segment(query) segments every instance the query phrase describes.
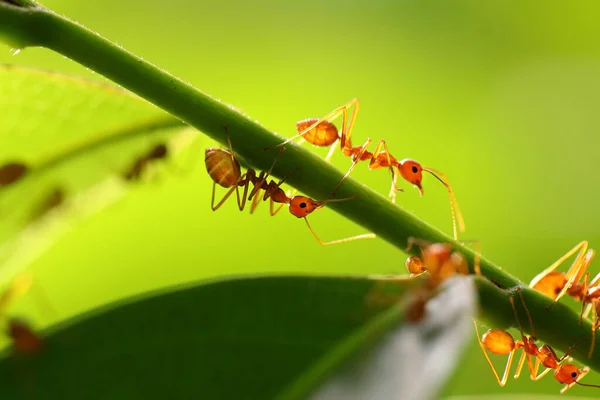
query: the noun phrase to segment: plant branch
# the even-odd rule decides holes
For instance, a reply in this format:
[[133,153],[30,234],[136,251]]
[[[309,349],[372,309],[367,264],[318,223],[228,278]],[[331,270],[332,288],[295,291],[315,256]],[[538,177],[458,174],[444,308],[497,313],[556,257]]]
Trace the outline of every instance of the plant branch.
[[[175,77],[94,33],[82,26],[36,4],[29,0],[0,0],[0,36],[14,47],[42,46],[55,51],[91,69],[151,102],[221,143],[226,144],[224,125],[228,127],[235,152],[255,167],[264,170],[270,167],[275,155],[274,151],[267,152],[262,149],[281,143],[285,139],[274,134],[253,120]],[[406,248],[408,238],[412,236],[433,242],[450,242],[473,264],[474,254],[472,250],[392,203],[387,199],[350,178],[345,181],[339,192],[340,198],[360,194],[356,200],[339,203],[332,203],[328,206],[402,250]],[[318,199],[329,198],[331,190],[342,179],[342,173],[307,150],[295,144],[290,144],[274,169],[274,176],[283,177],[295,168],[301,169],[286,180],[289,184]],[[579,326],[576,314],[561,303],[546,312],[545,308],[551,300],[536,292],[525,288],[524,296],[533,316],[538,337],[564,351],[591,331],[590,323]],[[481,261],[482,274],[491,281],[477,279],[483,316],[503,326],[514,325],[514,317],[507,299],[512,292],[495,287],[492,282],[504,289],[524,285],[514,277],[484,258]],[[591,359],[586,359],[587,346],[583,345],[573,354],[600,372],[600,351]],[[399,257],[398,269],[403,268]]]

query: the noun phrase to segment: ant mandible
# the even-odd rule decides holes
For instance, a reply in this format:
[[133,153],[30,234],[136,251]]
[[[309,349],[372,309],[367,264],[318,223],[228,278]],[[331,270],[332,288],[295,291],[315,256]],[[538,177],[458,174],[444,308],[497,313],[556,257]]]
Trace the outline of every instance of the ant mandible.
[[[588,269],[595,255],[594,249],[588,249],[588,241],[582,241],[560,258],[554,263],[532,279],[529,286],[534,289],[552,298],[554,301],[548,308],[555,304],[566,294],[572,297],[577,301],[581,301],[582,305],[580,316],[580,325],[583,319],[589,316],[590,311],[594,312],[592,327],[592,340],[589,353],[590,358],[593,353],[595,346],[595,339],[596,331],[600,326],[600,273],[593,278],[590,283],[589,279],[590,275]],[[573,263],[566,273],[564,273],[554,270],[575,253],[577,254]],[[586,305],[588,305],[588,309],[584,311]]]
[[[380,140],[372,154],[367,149],[373,138],[368,138],[362,146],[352,146],[351,136],[359,108],[359,100],[355,98],[346,104],[335,109],[320,119],[310,118],[297,122],[296,126],[298,134],[278,145],[264,149],[267,150],[283,146],[299,137],[301,137],[316,146],[331,146],[325,160],[330,161],[339,140],[342,154],[352,159],[352,163],[348,171],[332,192],[333,195],[356,166],[359,161],[369,161],[369,170],[388,168],[392,174],[392,182],[389,195],[394,203],[396,202],[396,192],[403,190],[397,187],[398,175],[418,188],[421,195],[425,194],[421,183],[423,171],[430,173],[445,186],[449,194],[453,227],[453,236],[457,240],[459,230],[464,233],[465,227],[464,220],[453,192],[446,175],[432,168],[426,168],[416,161],[411,159],[397,160],[390,152],[384,139]],[[342,115],[342,123],[341,134],[331,121],[337,118]],[[352,113],[349,119],[348,110],[352,108]]]
[[[312,228],[306,216],[332,202],[341,202],[355,199],[359,194],[348,198],[317,201],[307,196],[296,196],[290,197],[280,188],[287,178],[285,177],[276,183],[272,180],[267,182],[279,157],[286,148],[282,148],[275,158],[270,168],[267,172],[262,171],[257,175],[255,170],[249,168],[243,175],[239,163],[234,154],[228,129],[225,127],[228,142],[229,150],[217,148],[209,148],[205,150],[205,166],[213,181],[213,186],[211,206],[214,211],[221,207],[235,191],[239,210],[242,211],[245,207],[247,199],[252,201],[251,212],[255,210],[259,203],[261,198],[258,194],[260,190],[264,190],[263,201],[270,199],[270,211],[272,216],[278,212],[282,206],[287,204],[291,214],[299,218],[303,218],[311,232],[321,245],[328,245],[368,238],[374,238],[375,234],[365,234],[328,242],[322,241]],[[229,190],[215,206],[215,193],[217,184]],[[243,193],[240,197],[239,188],[243,186]],[[252,183],[253,189],[248,193],[249,188]],[[275,209],[275,203],[282,204]]]
[[[516,288],[530,324],[532,336],[528,337],[524,334],[514,302],[514,295],[509,298],[521,336],[521,340],[515,340],[507,331],[496,329],[490,329],[480,338],[477,323],[474,323],[479,345],[500,386],[504,386],[507,382],[510,369],[515,353],[519,350],[523,350],[515,375],[515,379],[519,377],[526,358],[531,380],[537,381],[547,374],[550,370],[554,370],[554,376],[559,383],[567,385],[561,390],[562,394],[576,384],[583,386],[600,388],[598,385],[584,384],[579,382],[589,371],[588,366],[581,369],[572,364],[563,362],[575,348],[575,346],[570,347],[563,357],[559,358],[551,347],[546,344],[539,347],[535,344],[536,338],[535,330],[531,316],[523,298],[521,288]],[[501,380],[487,352],[500,355],[508,355],[508,360]],[[538,375],[540,365],[547,368]],[[536,359],[535,366],[532,361],[532,357]]]

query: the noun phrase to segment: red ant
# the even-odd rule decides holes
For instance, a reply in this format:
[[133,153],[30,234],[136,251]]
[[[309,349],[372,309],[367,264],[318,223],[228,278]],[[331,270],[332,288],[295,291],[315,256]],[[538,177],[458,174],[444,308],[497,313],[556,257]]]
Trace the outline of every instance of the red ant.
[[151,161],[161,159],[165,159],[168,155],[168,149],[166,145],[162,143],[156,145],[147,153],[136,159],[132,166],[124,172],[122,176],[125,180],[132,181],[136,181],[140,180],[142,173],[146,167]]
[[[516,309],[513,296],[509,298],[521,335],[521,340],[515,340],[507,331],[496,329],[489,330],[480,338],[477,323],[474,322],[479,344],[498,382],[503,387],[506,383],[515,353],[519,350],[523,350],[515,375],[518,379],[526,358],[531,379],[537,381],[547,374],[550,370],[554,370],[554,376],[559,383],[567,385],[560,391],[563,393],[576,384],[583,386],[600,388],[598,385],[583,384],[579,382],[589,371],[588,366],[579,370],[575,365],[563,362],[575,348],[575,346],[570,347],[564,356],[559,358],[551,347],[546,344],[540,347],[535,344],[536,336],[531,316],[522,296],[521,288],[517,288],[521,302],[526,312],[531,328],[532,336],[528,337],[524,334]],[[501,380],[487,352],[502,355],[508,355],[508,360]],[[538,375],[540,365],[543,365],[546,369]],[[532,361],[532,357],[536,359],[535,366]]]
[[[285,147],[277,154],[268,172],[261,171],[258,176],[255,170],[249,168],[243,175],[239,163],[235,157],[233,151],[230,136],[226,127],[226,131],[229,149],[209,148],[205,150],[205,163],[207,171],[213,180],[213,188],[211,206],[214,211],[221,207],[234,191],[240,211],[244,209],[247,200],[252,200],[251,213],[255,210],[262,196],[263,201],[270,198],[270,209],[271,215],[275,215],[283,205],[288,205],[290,213],[296,217],[304,219],[309,229],[321,245],[327,245],[367,238],[374,238],[375,234],[365,234],[324,243],[314,231],[307,220],[308,215],[329,203],[347,201],[356,198],[358,194],[348,198],[317,201],[305,196],[297,196],[289,197],[280,187],[288,177],[283,178],[279,182],[267,181],[279,156],[285,151]],[[229,190],[219,203],[215,206],[215,190],[217,184]],[[240,198],[239,187],[244,187],[243,194]],[[263,196],[257,195],[261,189],[265,191]],[[251,183],[253,187],[249,194],[247,194]],[[275,209],[275,203],[281,203],[279,207]]]
[[[584,317],[588,317],[590,310],[594,312],[592,331],[592,341],[589,352],[590,358],[593,353],[595,345],[595,337],[596,331],[600,326],[600,273],[589,282],[589,272],[587,271],[595,255],[595,251],[591,249],[588,250],[588,241],[582,241],[560,258],[554,263],[532,279],[529,286],[555,300],[548,308],[555,304],[566,294],[578,301],[582,301],[582,306],[580,316],[580,325]],[[575,253],[577,254],[573,263],[566,273],[564,273],[554,270]],[[586,304],[590,306],[584,311]],[[583,277],[583,283],[580,282]]]
[[29,169],[24,163],[18,162],[9,162],[0,167],[0,187],[7,186],[21,179],[27,172],[28,174]]
[[[462,233],[465,229],[464,220],[446,175],[434,169],[422,167],[417,161],[410,159],[397,160],[389,151],[385,140],[381,139],[372,154],[367,149],[373,138],[368,138],[362,146],[352,146],[351,141],[352,131],[359,108],[359,100],[355,98],[346,104],[335,109],[320,119],[311,118],[300,121],[296,124],[298,134],[276,146],[265,149],[267,150],[283,146],[300,136],[312,144],[318,146],[331,146],[325,160],[330,161],[339,140],[342,154],[352,159],[352,164],[347,172],[332,192],[333,195],[353,170],[359,161],[369,161],[369,170],[388,168],[392,174],[392,183],[389,195],[392,197],[392,202],[396,203],[396,192],[404,190],[397,187],[398,173],[404,179],[418,188],[421,194],[425,194],[421,183],[423,171],[430,173],[447,188],[450,200],[454,238],[457,239],[458,235],[457,225]],[[341,133],[331,121],[337,118],[341,113],[343,117]],[[348,120],[348,110],[354,106],[351,116]]]
[[[412,277],[417,276],[425,272],[429,272],[429,286],[433,288],[437,287],[444,281],[457,274],[468,275],[469,271],[468,264],[463,254],[453,250],[452,246],[448,243],[433,243],[420,239],[409,237],[407,249],[404,252],[409,252],[415,244],[421,247],[421,256],[411,256],[406,261],[406,267]],[[479,251],[477,251],[474,266],[475,274],[481,275],[479,260]]]
[[[425,240],[409,237],[405,252],[409,252],[415,244],[421,247],[421,257],[412,256],[407,259],[406,266],[412,277],[419,276],[425,272],[429,273],[423,285],[413,289],[411,298],[407,308],[406,319],[413,323],[421,321],[425,314],[425,305],[442,283],[457,274],[468,275],[469,271],[467,260],[462,253],[453,250],[452,246],[447,243],[431,243]],[[388,303],[379,286],[375,287],[367,296],[369,303]],[[479,255],[475,257],[474,269],[476,274],[481,275],[479,263]],[[397,301],[397,296],[392,296],[389,300],[393,302]]]
[[[14,349],[17,354],[34,355],[40,353],[44,347],[43,339],[32,329],[30,325],[20,319],[10,318],[8,321],[8,328],[6,333],[13,343]],[[33,278],[27,273],[16,278],[6,290],[0,296],[0,312],[2,312],[13,298],[24,295],[32,286]]]

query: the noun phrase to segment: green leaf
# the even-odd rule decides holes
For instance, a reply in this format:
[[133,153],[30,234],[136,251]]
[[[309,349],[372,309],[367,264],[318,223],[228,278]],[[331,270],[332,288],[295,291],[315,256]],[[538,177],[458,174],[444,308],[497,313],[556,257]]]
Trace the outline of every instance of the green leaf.
[[446,397],[445,400],[521,400],[526,398],[528,400],[593,400],[599,397],[573,396],[551,395],[536,394],[528,393],[526,394],[514,394],[492,395],[472,395],[456,396]]
[[[365,300],[376,282],[369,278],[291,277],[274,276],[212,282],[118,303],[106,308],[63,323],[47,331],[44,351],[35,356],[11,356],[0,360],[0,386],[3,398],[11,399],[48,398],[73,399],[146,398],[271,399],[284,390],[308,369],[323,360],[333,349],[365,331],[373,332],[372,324],[381,324],[379,332],[396,325],[402,316],[401,308],[385,308]],[[400,280],[393,284],[397,297],[416,282],[409,280]],[[340,354],[345,357],[371,341],[360,340]],[[320,381],[320,376],[310,382],[313,386]],[[322,372],[330,373],[332,369],[328,368]]]
[[[167,143],[171,154],[176,154],[196,136],[192,131],[179,121],[134,95],[112,85],[46,71],[5,65],[0,67],[0,107],[6,111],[0,120],[0,167],[15,162],[26,166],[27,172],[19,179],[0,188],[0,260],[4,277],[25,266],[78,221],[122,197],[130,186],[120,176],[137,158],[146,153],[157,143]],[[56,211],[48,214],[44,208],[49,195],[60,193],[63,201]]]
[[344,367],[343,373],[330,380],[311,398],[315,400],[338,399],[350,400],[355,399],[436,399],[439,392],[454,369],[466,344],[473,334],[472,321],[476,311],[476,292],[471,277],[454,277],[445,284],[445,288],[434,298],[427,303],[427,311],[424,320],[417,324],[401,324],[388,334],[372,349],[355,362]]

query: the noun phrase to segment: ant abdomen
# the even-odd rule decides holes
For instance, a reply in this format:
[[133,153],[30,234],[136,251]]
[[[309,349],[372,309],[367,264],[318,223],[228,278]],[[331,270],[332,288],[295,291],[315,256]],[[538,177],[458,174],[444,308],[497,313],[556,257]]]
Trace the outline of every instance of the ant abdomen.
[[241,168],[238,161],[233,157],[231,153],[225,150],[217,148],[209,148],[205,150],[205,164],[207,171],[214,182],[225,188],[230,188],[238,184],[241,176]]
[[[304,139],[313,144],[319,146],[325,146],[333,144],[339,139],[339,135],[337,127],[331,121],[323,121],[314,128],[302,135]],[[307,129],[320,120],[316,118],[309,118],[296,123],[296,128],[299,133]]]
[[509,354],[515,347],[515,342],[513,337],[507,332],[503,330],[495,329],[490,329],[483,335],[481,340],[483,344],[487,350],[494,354],[503,355]]

